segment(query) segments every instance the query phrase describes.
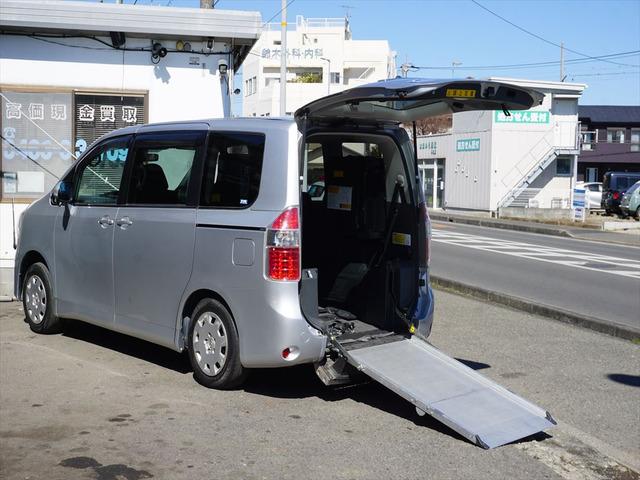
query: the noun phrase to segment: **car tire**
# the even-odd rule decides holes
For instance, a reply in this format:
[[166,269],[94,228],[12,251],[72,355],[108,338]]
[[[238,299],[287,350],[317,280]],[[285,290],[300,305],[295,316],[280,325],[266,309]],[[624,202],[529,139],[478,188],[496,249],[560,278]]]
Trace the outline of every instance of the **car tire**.
[[640,221],[640,205],[636,210],[634,216],[634,217],[636,221]]
[[24,311],[26,319],[32,331],[42,334],[49,334],[61,332],[61,320],[53,314],[53,290],[51,285],[49,269],[42,263],[38,262],[30,266],[27,270],[24,277],[25,278],[22,289],[22,298]]
[[205,387],[219,389],[232,389],[242,384],[249,372],[241,365],[239,353],[239,339],[236,327],[230,312],[221,302],[209,298],[200,301],[193,312],[188,335],[188,354],[194,373],[195,380]]

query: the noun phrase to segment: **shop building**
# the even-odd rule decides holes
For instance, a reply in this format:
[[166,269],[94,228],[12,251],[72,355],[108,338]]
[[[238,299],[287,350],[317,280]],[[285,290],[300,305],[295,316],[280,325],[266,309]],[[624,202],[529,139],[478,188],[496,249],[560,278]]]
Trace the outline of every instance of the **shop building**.
[[[306,18],[298,15],[294,24],[290,24],[286,38],[287,72],[286,115],[290,115],[298,108],[318,98],[356,86],[396,76],[395,54],[386,40],[353,40],[348,18]],[[282,51],[280,23],[267,24],[260,38],[243,64],[242,74],[243,116],[278,116],[280,112],[280,67]]]
[[578,181],[595,182],[602,182],[604,174],[608,171],[626,171],[635,172],[640,171],[640,106],[582,105],[579,108],[579,118],[581,126],[581,148],[578,160]]
[[586,85],[579,84],[499,78],[489,80],[512,82],[545,93],[543,103],[527,111],[513,112],[494,111],[457,113],[453,115],[452,129],[449,133],[421,136],[417,138],[419,169],[429,207],[490,212],[494,214],[528,216],[569,216],[571,211],[572,193],[576,178],[579,143],[578,101]]
[[29,203],[51,189],[57,179],[87,147],[102,135],[117,128],[144,123],[229,116],[233,77],[259,36],[261,25],[260,13],[255,12],[60,1],[0,0],[0,129],[2,133],[0,199],[0,297],[12,295],[14,242],[19,216]]

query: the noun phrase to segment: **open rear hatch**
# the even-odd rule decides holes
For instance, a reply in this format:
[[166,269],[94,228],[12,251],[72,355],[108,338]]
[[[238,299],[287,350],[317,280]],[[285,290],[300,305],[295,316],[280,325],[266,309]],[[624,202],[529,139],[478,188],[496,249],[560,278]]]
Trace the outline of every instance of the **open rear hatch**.
[[[355,368],[414,404],[419,413],[428,413],[474,443],[484,448],[491,448],[523,438],[555,425],[551,415],[438,350],[414,332],[413,314],[416,309],[415,292],[424,287],[420,276],[418,248],[420,233],[417,198],[404,184],[413,181],[417,168],[413,161],[402,170],[387,141],[375,140],[375,126],[404,123],[444,113],[477,110],[522,110],[541,103],[543,94],[514,85],[482,80],[449,80],[395,79],[354,88],[312,102],[296,111],[296,120],[304,138],[309,133],[309,145],[315,145],[315,159],[310,159],[306,141],[302,141],[301,171],[305,180],[309,175],[309,166],[323,158],[324,177],[321,183],[326,197],[312,199],[308,194],[312,179],[302,193],[302,254],[301,307],[310,323],[328,336],[327,360],[316,368],[319,377],[327,385],[349,382],[349,369]],[[356,129],[331,127],[356,124]],[[342,259],[334,266],[328,265],[336,258]],[[360,155],[354,145],[363,145]],[[362,131],[358,125],[369,126]]]

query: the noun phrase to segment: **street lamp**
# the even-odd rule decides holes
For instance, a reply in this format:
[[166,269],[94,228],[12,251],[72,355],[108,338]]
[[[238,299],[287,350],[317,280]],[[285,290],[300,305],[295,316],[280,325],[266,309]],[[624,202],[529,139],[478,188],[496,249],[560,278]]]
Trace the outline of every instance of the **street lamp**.
[[329,96],[330,92],[330,88],[331,80],[330,74],[331,76],[331,63],[330,59],[322,57],[319,58],[322,60],[328,62],[328,66],[327,85],[327,93]]

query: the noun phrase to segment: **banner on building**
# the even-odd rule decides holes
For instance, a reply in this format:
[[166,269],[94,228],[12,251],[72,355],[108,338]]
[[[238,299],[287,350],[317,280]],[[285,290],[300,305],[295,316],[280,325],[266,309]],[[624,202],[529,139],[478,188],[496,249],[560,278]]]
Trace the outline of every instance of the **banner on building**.
[[509,116],[502,111],[495,110],[494,113],[494,119],[495,123],[506,123],[529,124],[548,124],[550,121],[551,113],[548,111],[511,111]]

